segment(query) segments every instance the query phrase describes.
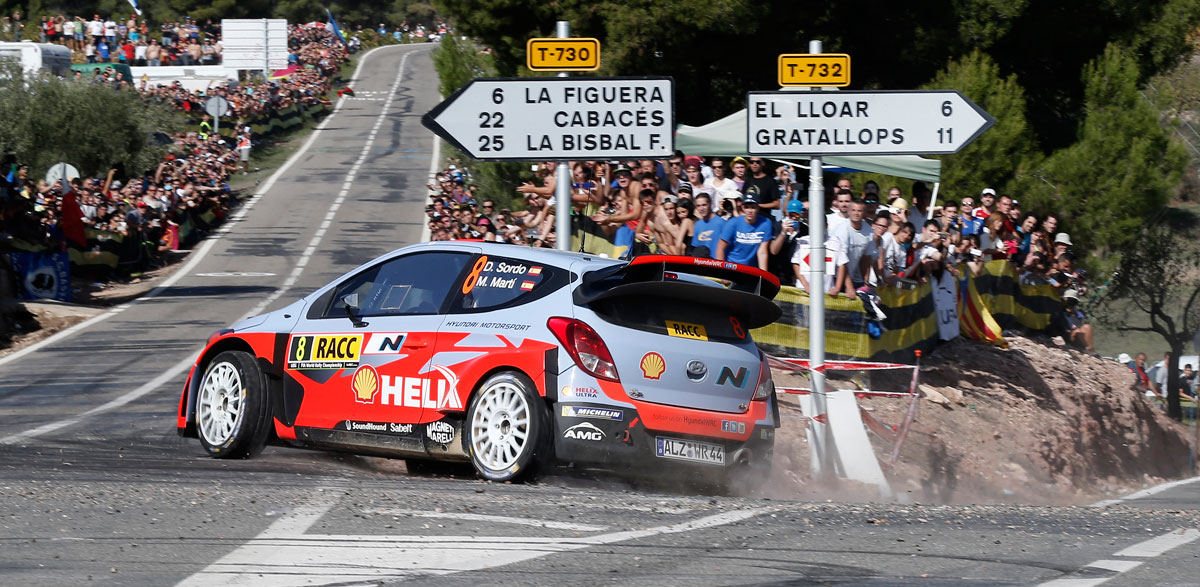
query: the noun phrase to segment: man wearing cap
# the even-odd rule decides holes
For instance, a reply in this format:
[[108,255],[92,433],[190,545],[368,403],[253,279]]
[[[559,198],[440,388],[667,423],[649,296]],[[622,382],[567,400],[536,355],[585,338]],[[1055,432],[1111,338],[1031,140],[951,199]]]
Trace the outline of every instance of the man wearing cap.
[[1063,292],[1064,316],[1066,323],[1066,333],[1064,337],[1068,343],[1083,349],[1090,353],[1094,353],[1094,334],[1092,326],[1086,322],[1086,316],[1078,307],[1078,292],[1072,288]]
[[768,264],[768,245],[773,236],[773,227],[769,218],[759,215],[759,203],[755,194],[744,194],[741,200],[742,213],[724,224],[721,239],[717,244],[716,259],[754,266],[766,271]]
[[803,220],[804,212],[803,202],[798,199],[793,199],[788,202],[785,219],[772,227],[778,234],[771,242],[768,248],[768,266],[771,273],[777,276],[783,285],[794,285],[795,274],[791,261],[794,255],[796,244],[800,238],[808,234],[808,224]]
[[715,189],[705,187],[705,180],[702,171],[702,160],[696,156],[689,156],[684,159],[683,167],[684,173],[683,181],[691,185],[695,194],[702,193],[714,194]]
[[980,197],[980,205],[974,210],[973,215],[982,220],[986,220],[991,214],[995,199],[996,194],[995,190],[989,187],[982,190]]
[[691,246],[690,255],[698,257],[712,258],[723,232],[723,228],[726,220],[717,215],[713,209],[711,196],[705,193],[699,193],[694,196],[695,216]]

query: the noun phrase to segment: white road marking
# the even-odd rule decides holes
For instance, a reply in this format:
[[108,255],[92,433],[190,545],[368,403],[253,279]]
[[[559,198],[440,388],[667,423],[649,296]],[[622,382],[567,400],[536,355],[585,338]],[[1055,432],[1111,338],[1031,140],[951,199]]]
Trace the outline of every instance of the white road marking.
[[1153,495],[1180,486],[1186,485],[1200,481],[1200,477],[1193,477],[1160,484],[1122,497],[1100,501],[1090,505],[1093,507],[1105,507],[1118,504],[1124,501],[1139,499]]
[[1180,529],[1175,531],[1156,537],[1134,545],[1117,552],[1114,556],[1134,557],[1145,558],[1158,556],[1170,550],[1194,541],[1200,537],[1200,530],[1194,529]]
[[[230,220],[193,251],[184,265],[147,294],[73,326],[43,340],[0,359],[0,366],[70,337],[139,303],[157,296],[171,287],[185,275],[189,275],[219,239],[233,229],[291,166],[305,154],[321,133],[313,132],[300,148],[275,172],[265,181],[261,187]],[[143,396],[183,373],[193,365],[202,348],[189,353],[185,358],[145,384],[102,405],[72,417],[50,423],[0,439],[0,445],[20,443],[64,427],[77,424],[85,418],[115,409]],[[304,256],[281,286],[244,315],[242,319],[259,314],[294,285],[311,253]],[[384,118],[402,79],[404,69],[411,51],[404,54],[394,83],[379,117]],[[399,45],[376,47],[364,55],[349,83],[356,82],[367,57],[379,50]],[[319,131],[335,118],[345,99],[340,97],[333,112],[315,128]],[[336,210],[345,197],[340,195],[330,210]]]
[[[1151,558],[1159,556],[1173,549],[1200,539],[1200,529],[1179,529],[1144,541],[1116,552],[1113,556],[1140,558]],[[1145,561],[1111,560],[1105,559],[1092,562],[1084,566],[1114,571],[1118,574],[1110,577],[1094,578],[1085,578],[1065,577],[1042,583],[1038,587],[1085,587],[1103,584],[1119,575],[1141,565]]]
[[273,586],[348,584],[358,581],[381,581],[492,568],[538,558],[552,554],[658,535],[684,532],[734,523],[764,513],[766,509],[730,511],[677,524],[577,538],[518,536],[514,537],[308,534],[304,533],[335,505],[328,495],[321,495],[311,504],[284,516],[258,536],[204,569],[179,583],[180,587],[231,585]]
[[387,510],[378,510],[374,513],[386,515],[473,521],[523,525],[546,528],[587,532],[595,532],[607,529],[605,526],[601,526],[527,518],[479,514],[463,512],[435,512],[406,509],[389,509]]

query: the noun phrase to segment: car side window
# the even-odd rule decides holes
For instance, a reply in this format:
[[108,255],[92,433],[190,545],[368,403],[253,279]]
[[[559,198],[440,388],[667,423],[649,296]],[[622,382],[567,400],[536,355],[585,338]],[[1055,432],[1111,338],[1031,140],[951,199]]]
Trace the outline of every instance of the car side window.
[[345,317],[345,305],[342,300],[349,294],[358,294],[359,303],[358,316],[375,316],[434,314],[440,309],[471,257],[468,253],[434,252],[408,255],[388,260],[352,277],[336,287],[330,306],[323,317]]
[[492,255],[480,255],[475,260],[459,288],[461,295],[454,307],[454,311],[466,312],[492,310],[522,304],[544,296],[561,284],[563,271],[554,267],[526,261]]

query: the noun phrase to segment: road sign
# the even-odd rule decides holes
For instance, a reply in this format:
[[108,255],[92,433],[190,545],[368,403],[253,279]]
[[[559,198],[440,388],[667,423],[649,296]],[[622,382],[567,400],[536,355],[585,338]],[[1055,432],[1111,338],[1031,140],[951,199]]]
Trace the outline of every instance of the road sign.
[[749,92],[747,96],[748,154],[759,156],[919,154],[951,154],[959,151],[996,122],[990,115],[958,92],[934,90],[930,91]]
[[422,124],[474,159],[495,161],[650,158],[668,156],[673,153],[674,135],[673,79],[665,77],[611,77],[607,78],[554,78],[474,79],[423,117]]
[[596,38],[532,38],[526,42],[527,68],[534,71],[594,71],[600,67],[600,42]]
[[[834,263],[834,251],[826,247],[825,252],[825,262],[824,267],[826,275],[836,275],[836,266]],[[802,272],[807,273],[811,271],[810,262],[811,253],[806,253],[802,259],[801,267],[800,268]]]
[[53,186],[57,182],[62,179],[64,172],[69,181],[80,178],[78,170],[73,165],[63,162],[54,164],[49,168],[45,177],[45,182],[49,185]]
[[223,19],[221,32],[222,50],[222,66],[231,69],[250,70],[281,69],[287,67],[288,53],[287,19]]
[[209,115],[216,117],[226,116],[228,113],[230,108],[230,104],[228,100],[221,96],[212,96],[206,101],[205,110]]
[[778,59],[778,82],[780,86],[837,86],[844,87],[850,85],[850,56],[846,54],[831,54],[781,54]]

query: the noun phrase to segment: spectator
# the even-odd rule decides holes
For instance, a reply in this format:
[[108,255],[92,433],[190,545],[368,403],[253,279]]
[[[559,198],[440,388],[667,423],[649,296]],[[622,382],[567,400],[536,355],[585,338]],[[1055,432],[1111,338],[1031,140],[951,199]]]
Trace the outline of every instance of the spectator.
[[1077,292],[1071,288],[1063,292],[1064,308],[1064,314],[1066,325],[1066,333],[1064,337],[1068,343],[1083,349],[1089,353],[1095,353],[1094,346],[1094,333],[1092,327],[1086,320],[1086,316],[1078,307],[1079,298]]
[[1053,246],[1054,248],[1053,254],[1056,256],[1069,252],[1069,249],[1073,244],[1068,233],[1057,233],[1055,237]]
[[982,190],[980,196],[980,204],[973,212],[974,217],[985,221],[992,213],[996,194],[995,190],[989,187]]
[[808,234],[808,226],[804,221],[804,205],[799,199],[793,199],[788,202],[785,218],[772,229],[778,233],[772,240],[768,248],[768,270],[779,278],[782,285],[793,285],[795,281],[795,272],[792,266],[792,262],[799,238]]
[[835,193],[834,201],[830,212],[826,216],[826,226],[827,232],[832,231],[835,227],[848,220],[849,216],[851,202],[853,198],[852,192],[848,189],[842,188],[838,188]]
[[779,185],[775,178],[768,175],[765,161],[760,157],[751,157],[749,161],[749,175],[745,177],[742,192],[746,194],[753,194],[758,202],[760,209],[772,210],[779,209],[780,203]]
[[742,213],[724,225],[721,239],[717,245],[716,259],[754,266],[766,271],[768,258],[768,244],[772,238],[772,223],[767,217],[759,215],[759,205],[756,195],[747,194],[742,197],[741,204]]
[[705,181],[705,187],[715,190],[715,194],[717,198],[718,207],[722,206],[725,199],[740,198],[740,186],[733,180],[726,177],[726,163],[720,159],[713,159],[711,166],[713,173],[713,177]]
[[[825,256],[828,261],[833,263],[834,267],[832,274],[827,269],[824,273],[823,293],[830,295],[845,295],[854,296],[852,287],[848,285],[847,265],[849,261],[846,255],[841,242],[827,234],[825,242]],[[804,259],[811,255],[811,234],[799,238],[792,260],[793,270],[796,277],[796,287],[809,292],[813,292],[809,280],[810,274],[804,267]]]
[[695,209],[694,213],[693,236],[688,254],[698,257],[713,258],[716,250],[716,245],[723,235],[723,226],[726,221],[715,213],[712,209],[712,197],[705,193],[699,193],[694,196]]
[[744,193],[744,187],[747,177],[747,160],[741,157],[734,157],[729,164],[730,177],[737,187],[738,191]]
[[[1134,362],[1128,364],[1129,368],[1133,371],[1135,379],[1134,384],[1135,389],[1139,391],[1144,391],[1147,396],[1154,396],[1161,397],[1155,382],[1150,379],[1145,368],[1146,357],[1145,353],[1138,353]],[[1128,355],[1122,354],[1121,358],[1128,359]]]
[[874,236],[874,230],[869,223],[864,222],[865,205],[861,199],[856,199],[850,203],[848,219],[830,228],[829,234],[840,241],[848,259],[847,272],[851,289],[847,290],[847,295],[852,297],[856,294],[852,290],[866,286],[866,282],[875,258],[878,254]]

